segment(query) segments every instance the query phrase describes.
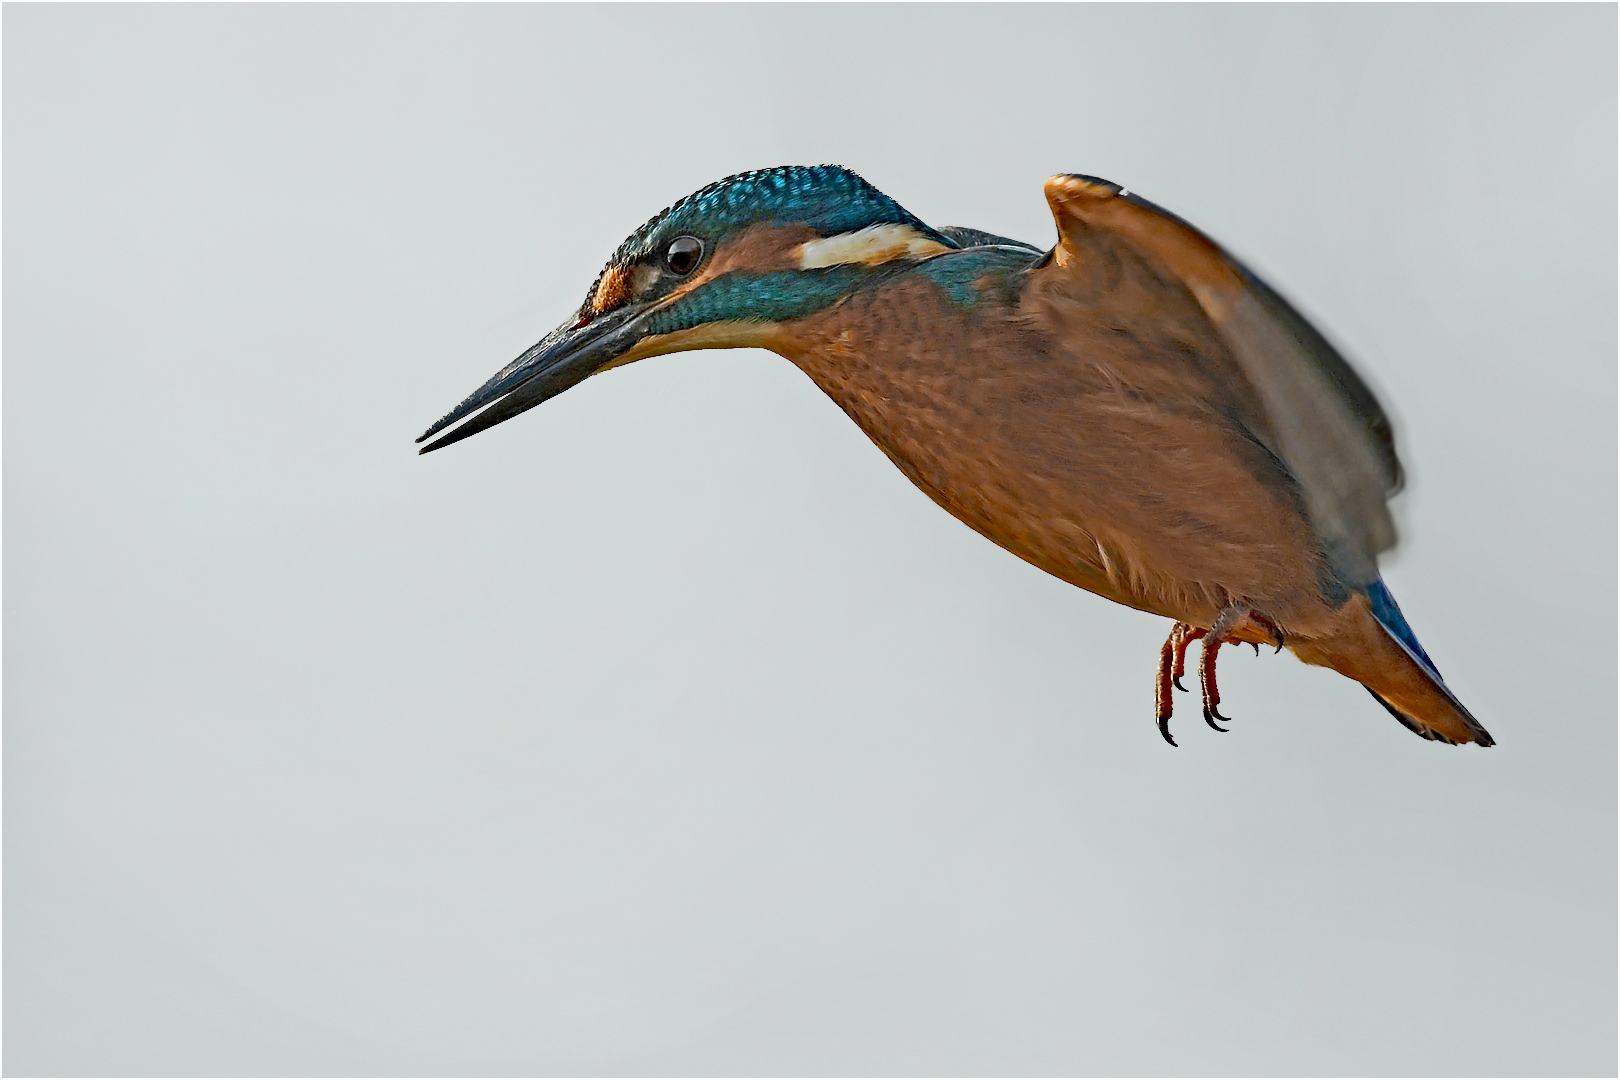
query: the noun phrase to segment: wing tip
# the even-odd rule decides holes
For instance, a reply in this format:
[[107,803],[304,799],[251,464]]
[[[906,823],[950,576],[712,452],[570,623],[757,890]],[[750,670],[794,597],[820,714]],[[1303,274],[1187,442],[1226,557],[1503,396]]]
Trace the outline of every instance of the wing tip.
[[1072,194],[1088,194],[1094,198],[1110,199],[1117,194],[1123,194],[1125,189],[1110,180],[1103,180],[1102,176],[1088,176],[1083,173],[1060,173],[1047,177],[1047,193]]
[[1111,198],[1126,193],[1122,186],[1102,178],[1083,174],[1057,174],[1048,178],[1044,186],[1045,193],[1049,201],[1075,197],[1102,199]]

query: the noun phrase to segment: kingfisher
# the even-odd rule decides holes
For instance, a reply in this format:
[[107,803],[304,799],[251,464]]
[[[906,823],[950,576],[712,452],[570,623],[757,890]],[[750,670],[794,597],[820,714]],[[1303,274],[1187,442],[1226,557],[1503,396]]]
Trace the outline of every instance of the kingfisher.
[[972,228],[929,226],[850,169],[825,164],[753,170],[714,182],[661,211],[619,245],[571,318],[503,368],[417,439],[426,454],[503,422],[599,373],[654,356],[695,349],[764,348],[787,358],[827,394],[916,486],[961,522],[1039,569],[1109,600],[1174,621],[1155,668],[1154,713],[1161,736],[1176,746],[1168,724],[1194,640],[1203,719],[1223,732],[1216,667],[1223,644],[1268,645],[1356,680],[1404,727],[1429,741],[1490,746],[1494,740],[1447,686],[1379,575],[1377,557],[1397,540],[1387,502],[1403,485],[1391,424],[1369,387],[1325,337],[1263,280],[1190,223],[1116,184],[1084,174],[1053,175],[1043,186],[1058,236],[1049,250]]

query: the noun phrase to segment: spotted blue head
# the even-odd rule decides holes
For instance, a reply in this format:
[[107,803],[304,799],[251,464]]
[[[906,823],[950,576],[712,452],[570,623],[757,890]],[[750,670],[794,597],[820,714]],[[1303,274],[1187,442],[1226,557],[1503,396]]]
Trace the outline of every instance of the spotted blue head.
[[826,308],[882,271],[910,265],[958,249],[957,231],[935,231],[849,169],[833,166],[789,166],[744,173],[708,185],[655,216],[622,243],[593,284],[576,315],[509,364],[421,436],[419,443],[472,415],[468,421],[423,448],[422,453],[453,443],[519,414],[599,372],[650,356],[698,348],[769,347],[779,325]]

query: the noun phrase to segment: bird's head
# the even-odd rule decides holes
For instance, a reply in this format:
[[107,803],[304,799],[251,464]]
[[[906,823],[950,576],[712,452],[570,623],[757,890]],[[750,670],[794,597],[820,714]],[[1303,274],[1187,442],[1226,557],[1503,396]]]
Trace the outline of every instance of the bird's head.
[[744,173],[710,184],[656,215],[621,244],[591,288],[577,314],[509,364],[421,436],[421,443],[476,412],[477,416],[424,447],[422,453],[453,443],[512,417],[602,371],[651,356],[699,348],[772,347],[783,324],[824,309],[863,285],[874,273],[956,249],[954,240],[926,225],[853,172],[836,166],[790,166]]

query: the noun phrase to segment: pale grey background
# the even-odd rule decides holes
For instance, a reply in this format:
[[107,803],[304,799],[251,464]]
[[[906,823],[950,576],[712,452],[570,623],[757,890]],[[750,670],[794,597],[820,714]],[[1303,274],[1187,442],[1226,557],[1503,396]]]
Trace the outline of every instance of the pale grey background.
[[[7,7],[4,18],[5,614],[5,1065],[8,1072],[1612,1073],[1616,1068],[1616,88],[1614,8],[1005,8]],[[1153,731],[1149,679],[1167,624],[1078,592],[1005,554],[935,508],[788,362],[757,352],[688,354],[623,369],[453,450],[418,460],[410,438],[575,307],[612,247],[665,203],[733,170],[821,160],[852,165],[923,218],[1051,242],[1041,183],[1053,171],[1087,171],[1125,183],[1225,239],[1343,342],[1391,403],[1411,481],[1388,579],[1438,663],[1502,744],[1490,752],[1425,744],[1402,730],[1353,683],[1285,657],[1230,655],[1223,669],[1232,734],[1210,733],[1183,699],[1178,751]]]

